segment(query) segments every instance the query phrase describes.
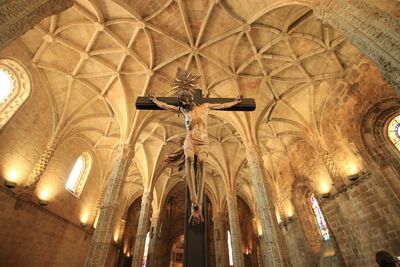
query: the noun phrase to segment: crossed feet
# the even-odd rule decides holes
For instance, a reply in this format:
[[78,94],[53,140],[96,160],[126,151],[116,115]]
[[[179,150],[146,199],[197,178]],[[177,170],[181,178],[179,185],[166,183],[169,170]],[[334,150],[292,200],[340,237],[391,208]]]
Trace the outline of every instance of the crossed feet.
[[192,203],[191,206],[191,214],[188,221],[190,223],[193,225],[197,225],[205,221],[202,215],[202,207],[200,206],[196,203]]

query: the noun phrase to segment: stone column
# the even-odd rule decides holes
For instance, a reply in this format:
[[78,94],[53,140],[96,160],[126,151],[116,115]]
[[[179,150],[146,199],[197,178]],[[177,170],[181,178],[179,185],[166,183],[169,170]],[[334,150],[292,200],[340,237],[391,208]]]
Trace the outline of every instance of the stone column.
[[214,239],[215,249],[216,267],[225,267],[226,265],[227,260],[225,256],[226,254],[224,250],[225,249],[227,245],[227,240],[223,237],[227,236],[225,235],[224,226],[224,220],[222,212],[218,212],[213,215],[214,230]]
[[73,5],[73,0],[34,0],[36,1],[28,0],[7,0],[5,1],[0,1],[0,50],[27,31],[31,29],[45,17],[57,14],[70,7]]
[[252,221],[253,231],[256,236],[257,236],[258,240],[258,244],[257,251],[253,250],[253,253],[257,252],[256,253],[257,261],[258,265],[256,266],[262,266],[262,261],[267,258],[266,249],[265,245],[263,241],[263,236],[259,234],[257,223],[257,219],[253,217]]
[[246,154],[249,167],[251,172],[253,184],[254,189],[256,197],[256,204],[259,216],[262,229],[263,238],[259,240],[265,244],[266,254],[266,258],[263,259],[264,264],[268,267],[277,267],[283,265],[282,259],[278,244],[278,239],[274,227],[274,219],[272,214],[270,205],[266,190],[264,186],[263,171],[263,166],[258,148],[258,147],[252,145],[247,147]]
[[57,146],[59,141],[59,137],[53,137],[36,163],[29,177],[26,182],[25,181],[24,187],[30,191],[34,191],[40,179],[51,159]]
[[239,220],[237,212],[237,198],[235,192],[227,192],[227,199],[228,213],[230,229],[233,261],[233,265],[236,267],[244,267],[244,260],[242,251],[241,240]]
[[321,18],[323,22],[329,24],[341,32],[343,36],[354,44],[360,51],[374,62],[383,73],[385,79],[394,87],[398,94],[400,93],[400,20],[381,10],[368,4],[368,1],[358,0],[324,0],[321,5],[314,8],[314,13],[317,17]]
[[107,256],[111,248],[111,244],[115,229],[120,203],[123,187],[127,173],[133,157],[133,149],[128,143],[119,145],[116,157],[116,162],[113,168],[108,187],[100,208],[100,215],[93,236],[86,259],[85,266],[88,267],[98,267],[105,266]]
[[149,192],[145,192],[142,197],[141,207],[139,219],[138,227],[136,235],[134,248],[132,262],[132,267],[141,267],[144,253],[144,249],[146,237],[148,231],[150,220],[149,215],[152,198],[152,194]]
[[150,236],[149,253],[148,262],[147,266],[151,267],[154,266],[155,266],[155,249],[159,233],[160,224],[161,220],[159,216],[159,214],[153,214],[150,220],[151,222],[150,232]]

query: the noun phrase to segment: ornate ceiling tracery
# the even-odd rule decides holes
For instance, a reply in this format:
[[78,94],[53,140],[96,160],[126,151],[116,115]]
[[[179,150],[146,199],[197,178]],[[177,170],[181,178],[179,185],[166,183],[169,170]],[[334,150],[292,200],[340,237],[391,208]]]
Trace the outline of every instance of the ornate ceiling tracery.
[[[178,67],[182,66],[201,75],[201,86],[206,97],[234,97],[238,95],[255,98],[257,103],[257,110],[250,114],[235,112],[215,112],[210,116],[209,129],[211,144],[209,172],[222,179],[207,182],[211,188],[233,187],[237,182],[244,193],[251,197],[251,183],[245,162],[244,151],[246,144],[256,141],[260,144],[264,157],[265,164],[273,182],[278,186],[276,166],[281,159],[287,157],[287,149],[298,140],[312,140],[318,136],[318,129],[331,95],[339,93],[336,89],[349,68],[359,60],[360,55],[340,34],[314,17],[309,7],[297,5],[263,6],[262,1],[246,4],[235,1],[171,1],[77,0],[72,8],[58,15],[45,19],[20,39],[32,55],[32,64],[42,71],[48,81],[56,114],[56,123],[64,137],[79,136],[88,140],[98,154],[109,161],[109,155],[120,141],[135,143],[135,163],[131,168],[125,193],[127,197],[126,206],[130,203],[129,197],[155,185],[159,204],[167,193],[180,179],[168,178],[179,172],[165,169],[164,159],[167,153],[175,149],[179,139],[184,133],[182,118],[159,111],[137,111],[134,106],[136,97],[153,92],[158,96],[172,95],[170,84]],[[225,195],[215,193],[221,202]]]

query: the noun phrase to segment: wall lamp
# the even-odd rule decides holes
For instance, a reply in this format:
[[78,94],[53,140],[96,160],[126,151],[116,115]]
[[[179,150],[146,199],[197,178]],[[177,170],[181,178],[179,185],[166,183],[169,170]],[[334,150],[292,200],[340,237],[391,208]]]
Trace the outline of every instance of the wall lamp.
[[6,187],[12,189],[16,187],[16,183],[12,181],[6,180],[5,179],[4,183]]
[[47,206],[49,203],[47,200],[39,199],[39,204],[43,206]]
[[322,193],[320,196],[323,198],[329,198],[331,194],[329,193],[331,192],[326,192],[328,193]]
[[351,175],[348,176],[348,179],[353,182],[357,180],[364,175],[368,173],[368,171],[364,169],[360,170],[358,173]]

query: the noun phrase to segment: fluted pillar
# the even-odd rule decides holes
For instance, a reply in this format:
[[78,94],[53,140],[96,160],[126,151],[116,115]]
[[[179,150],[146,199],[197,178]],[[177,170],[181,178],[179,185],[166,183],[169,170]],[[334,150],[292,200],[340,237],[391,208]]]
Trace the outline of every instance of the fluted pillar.
[[49,163],[59,142],[59,136],[58,138],[57,136],[52,138],[41,155],[39,159],[36,163],[29,177],[25,183],[24,186],[27,190],[34,191],[41,177]]
[[383,11],[370,5],[368,1],[360,0],[324,0],[320,6],[314,8],[314,13],[317,17],[321,18],[323,22],[329,24],[336,29],[341,32],[343,36],[355,45],[361,52],[372,60],[378,67],[382,71],[385,78],[394,87],[398,94],[400,93],[400,20]]
[[36,1],[28,0],[8,0],[4,1],[0,1],[0,50],[8,44],[32,28],[44,18],[51,15],[57,14],[70,7],[73,5],[73,0],[34,0]]
[[227,260],[225,256],[226,254],[224,250],[226,247],[227,242],[225,238],[224,225],[224,221],[223,214],[220,212],[216,212],[218,213],[215,213],[212,220],[213,220],[214,228],[214,239],[215,249],[216,267],[225,267],[226,265]]
[[111,247],[111,244],[114,233],[117,220],[117,216],[119,211],[121,195],[126,176],[133,157],[133,150],[131,146],[127,144],[121,144],[118,148],[115,165],[114,165],[106,193],[102,202],[100,209],[100,213],[96,228],[94,232],[93,236],[86,259],[85,266],[88,267],[98,267],[105,266],[107,256]]
[[240,230],[239,220],[237,210],[237,198],[235,192],[227,192],[227,199],[228,213],[230,229],[233,261],[233,265],[236,267],[244,267],[244,260],[242,250]]
[[150,231],[150,235],[149,254],[147,267],[151,267],[155,266],[155,250],[159,233],[161,218],[160,220],[159,214],[153,214],[150,220],[151,224]]
[[256,197],[256,204],[259,216],[262,229],[263,238],[259,241],[264,243],[266,251],[266,258],[263,259],[264,264],[266,264],[266,267],[274,267],[283,266],[282,259],[278,244],[278,239],[274,227],[274,219],[271,212],[270,203],[269,199],[267,195],[266,190],[264,186],[263,171],[263,167],[260,154],[258,148],[254,145],[246,147],[246,155],[249,167],[251,172],[253,184],[254,189]]
[[145,242],[150,222],[149,213],[152,199],[152,195],[149,191],[143,194],[142,199],[138,227],[135,239],[134,249],[133,254],[132,263],[132,267],[141,267],[143,258]]

